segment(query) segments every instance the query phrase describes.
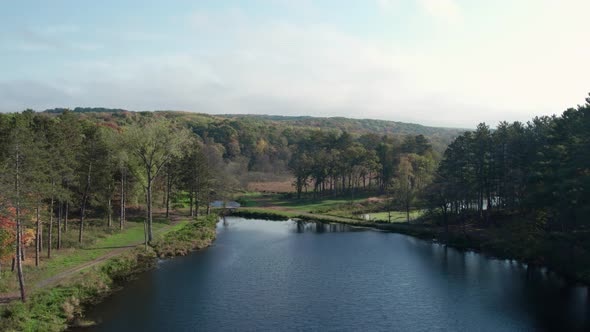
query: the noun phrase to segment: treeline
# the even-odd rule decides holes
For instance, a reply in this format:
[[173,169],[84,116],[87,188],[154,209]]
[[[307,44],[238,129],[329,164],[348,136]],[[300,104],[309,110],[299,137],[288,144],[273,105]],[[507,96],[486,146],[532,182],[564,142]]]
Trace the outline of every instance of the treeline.
[[332,132],[314,131],[300,138],[294,145],[293,154],[289,166],[295,179],[294,184],[299,198],[303,192],[312,191],[315,196],[345,194],[361,191],[385,194],[392,193],[395,197],[395,202],[409,213],[410,206],[417,197],[423,187],[428,184],[439,158],[427,138],[422,135],[408,136],[401,139],[394,136],[380,136],[373,134],[367,134],[355,137],[345,132],[338,134]]
[[204,140],[213,141],[223,147],[223,158],[232,164],[232,168],[239,170],[242,175],[239,179],[243,185],[252,180],[281,176],[283,178],[290,173],[288,167],[293,151],[293,146],[302,137],[319,130],[340,134],[346,132],[355,137],[372,134],[392,137],[401,141],[407,136],[424,135],[429,141],[434,151],[442,155],[447,145],[464,130],[428,127],[412,124],[378,120],[366,120],[339,118],[291,117],[252,115],[212,115],[184,112],[162,111],[153,112],[101,111],[96,108],[97,112],[84,112],[76,113],[82,118],[107,126],[117,128],[126,126],[149,119],[166,119],[186,127]]
[[538,117],[525,124],[518,122],[511,123],[501,122],[494,131],[484,124],[480,124],[475,131],[465,132],[449,145],[440,164],[434,181],[426,193],[433,207],[438,207],[446,221],[460,219],[467,215],[475,215],[479,220],[489,223],[495,222],[488,217],[494,212],[530,214],[549,230],[569,232],[587,228],[590,224],[590,97],[584,105],[568,109],[560,116]]
[[152,213],[154,204],[165,208],[167,218],[172,204],[188,201],[190,216],[197,216],[200,207],[206,207],[209,214],[209,202],[220,196],[225,188],[232,186],[227,163],[223,159],[224,149],[221,145],[195,135],[182,125],[165,119],[146,118],[125,127],[112,126],[82,118],[78,115],[68,111],[52,116],[27,110],[21,113],[0,114],[0,244],[0,268],[10,260],[17,271],[21,288],[21,298],[26,299],[22,266],[27,247],[34,247],[35,265],[39,265],[41,251],[45,249],[50,259],[53,251],[62,249],[62,233],[77,231],[78,242],[82,243],[89,216],[107,220],[108,226],[124,229],[127,218],[128,205],[145,205],[145,244],[153,240]]

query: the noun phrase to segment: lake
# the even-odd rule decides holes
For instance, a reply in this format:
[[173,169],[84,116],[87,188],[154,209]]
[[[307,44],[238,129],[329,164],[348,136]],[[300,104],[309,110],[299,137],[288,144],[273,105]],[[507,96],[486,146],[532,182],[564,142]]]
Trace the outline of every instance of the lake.
[[212,247],[190,255],[160,262],[158,269],[143,274],[87,313],[87,317],[102,324],[83,331],[358,331],[561,331],[590,330],[590,295],[587,287],[572,285],[543,269],[533,269],[514,261],[494,259],[477,253],[460,251],[438,244],[398,234],[351,228],[345,225],[280,221],[249,220],[240,218],[227,218],[218,224],[218,238]]

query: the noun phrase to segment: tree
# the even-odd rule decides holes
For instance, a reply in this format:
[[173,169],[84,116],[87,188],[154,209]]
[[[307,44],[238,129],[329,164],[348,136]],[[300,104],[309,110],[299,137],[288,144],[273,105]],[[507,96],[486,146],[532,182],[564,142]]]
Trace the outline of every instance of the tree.
[[93,124],[86,124],[83,128],[83,136],[81,154],[79,157],[79,161],[77,173],[77,188],[79,197],[80,209],[79,235],[78,240],[81,244],[83,238],[84,222],[89,203],[99,201],[100,182],[110,176],[111,176],[109,167],[110,163],[108,158],[109,152],[108,148],[103,138],[102,133],[99,127]]
[[[196,139],[191,139],[187,145],[185,155],[180,159],[178,164],[180,171],[176,170],[179,176],[180,187],[189,193],[189,213],[191,217],[199,216],[199,205],[202,201],[202,198],[207,198],[211,190],[212,178],[212,171],[209,158],[218,151],[215,147],[206,145]],[[208,157],[207,151],[212,149]],[[217,154],[221,159],[221,153]]]
[[10,137],[7,160],[9,167],[7,167],[8,183],[12,182],[12,190],[9,189],[10,199],[15,208],[14,212],[15,224],[15,259],[21,299],[24,303],[26,300],[26,294],[22,264],[23,256],[23,247],[22,243],[23,231],[22,209],[26,192],[31,189],[27,184],[29,183],[29,163],[33,158],[29,153],[33,145],[32,136],[28,126],[31,114],[29,112],[23,115],[15,117]]
[[136,171],[136,177],[143,187],[145,192],[147,213],[146,220],[146,243],[153,241],[152,218],[153,190],[154,181],[164,166],[174,157],[182,155],[182,148],[187,140],[188,134],[185,130],[181,129],[175,128],[169,123],[162,121],[160,122],[149,122],[142,125],[131,126],[125,134],[125,140],[130,151],[139,166]]
[[3,261],[5,261],[13,256],[14,251],[12,249],[16,241],[15,234],[16,224],[15,222],[16,210],[14,207],[6,206],[7,202],[2,202],[0,210],[0,273],[2,270],[1,266]]
[[406,212],[406,216],[407,222],[410,222],[410,211],[416,200],[425,188],[430,184],[435,168],[435,164],[433,160],[428,157],[415,154],[412,153],[401,157],[397,168],[398,170],[394,181],[393,190],[394,199],[401,205]]

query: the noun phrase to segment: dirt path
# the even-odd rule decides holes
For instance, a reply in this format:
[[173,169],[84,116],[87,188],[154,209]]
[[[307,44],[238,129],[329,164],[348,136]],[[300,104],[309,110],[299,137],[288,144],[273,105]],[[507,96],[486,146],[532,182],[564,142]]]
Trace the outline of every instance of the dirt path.
[[[144,244],[144,240],[136,243],[122,247],[116,248],[97,258],[59,273],[49,278],[42,280],[33,286],[33,289],[42,288],[52,284],[56,283],[81,271],[101,263],[111,258],[119,255],[140,245]],[[19,292],[13,292],[11,293],[6,293],[0,294],[0,304],[6,304],[21,297]],[[164,227],[156,231],[155,234],[159,234],[169,229],[185,218],[180,216],[173,216],[170,218],[171,224]],[[26,291],[31,292],[30,288]]]
[[104,255],[93,260],[64,271],[53,276],[49,278],[43,280],[37,283],[33,288],[41,288],[46,286],[57,282],[78,272],[96,265],[120,254],[131,249],[137,247],[145,242],[142,241],[135,244],[126,246],[119,248],[113,250]]

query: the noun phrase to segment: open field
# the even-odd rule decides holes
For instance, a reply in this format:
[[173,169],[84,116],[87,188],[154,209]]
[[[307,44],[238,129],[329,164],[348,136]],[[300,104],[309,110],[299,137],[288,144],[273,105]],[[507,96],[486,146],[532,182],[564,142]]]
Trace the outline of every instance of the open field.
[[[363,196],[353,199],[339,197],[341,198],[299,199],[301,200],[287,198],[283,195],[275,194],[266,194],[254,192],[248,192],[238,198],[243,207],[239,210],[246,210],[250,213],[257,213],[261,214],[268,212],[287,217],[291,217],[315,215],[319,217],[324,216],[343,218],[351,220],[362,220],[364,214],[369,214],[369,221],[373,221],[388,222],[388,211],[372,212],[372,211],[381,209],[385,198],[381,197]],[[391,222],[406,222],[406,213],[403,211],[391,211]],[[423,215],[423,211],[416,210],[410,212],[410,219],[414,220]]]
[[292,184],[293,180],[289,178],[288,180],[276,181],[260,181],[252,182],[248,183],[247,188],[250,191],[264,192],[275,193],[286,193],[293,192],[294,188]]
[[[369,213],[370,220],[373,220],[387,222],[389,221],[389,212],[379,212],[377,213]],[[406,212],[400,211],[391,211],[391,222],[406,222]],[[414,220],[418,218],[423,215],[423,211],[418,210],[414,210],[410,212],[410,220]]]

